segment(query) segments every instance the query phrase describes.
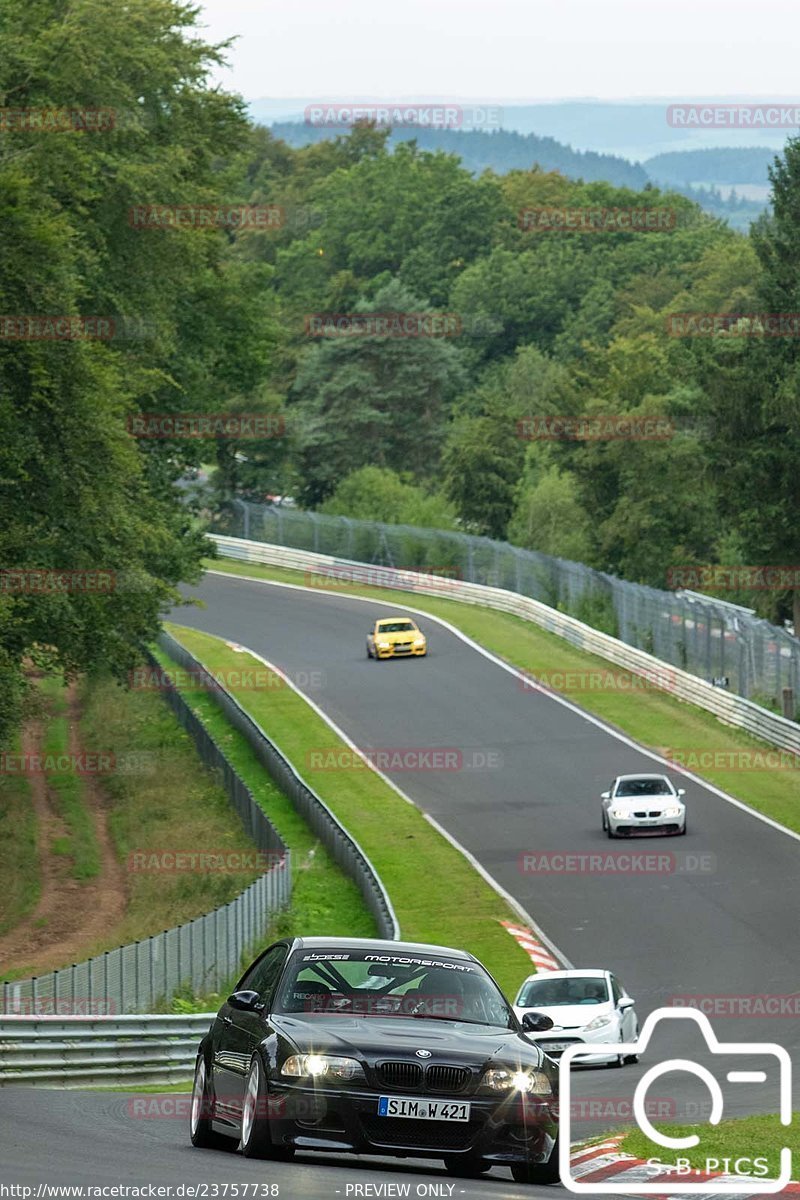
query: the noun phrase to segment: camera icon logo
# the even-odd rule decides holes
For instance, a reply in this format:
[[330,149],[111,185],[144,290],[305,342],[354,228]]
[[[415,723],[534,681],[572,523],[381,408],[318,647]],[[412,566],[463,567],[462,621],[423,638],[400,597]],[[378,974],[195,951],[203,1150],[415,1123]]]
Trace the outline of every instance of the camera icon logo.
[[[717,1055],[773,1058],[777,1065],[779,1123],[787,1127],[791,1122],[791,1059],[786,1049],[774,1043],[719,1043],[707,1016],[695,1009],[659,1008],[647,1017],[637,1043],[613,1043],[570,1046],[563,1054],[559,1063],[561,1125],[559,1170],[563,1187],[575,1194],[656,1195],[688,1193],[757,1195],[780,1192],[791,1180],[792,1156],[790,1147],[782,1147],[780,1154],[780,1171],[778,1179],[763,1179],[750,1174],[732,1179],[728,1173],[716,1181],[700,1171],[702,1178],[693,1183],[679,1177],[687,1171],[670,1172],[668,1183],[664,1173],[656,1181],[648,1182],[632,1178],[627,1182],[617,1176],[613,1180],[582,1183],[571,1176],[570,1152],[571,1136],[572,1067],[588,1055],[643,1055],[657,1025],[663,1021],[690,1021],[697,1025],[711,1053]],[[656,1145],[676,1152],[700,1145],[701,1137],[696,1134],[679,1137],[666,1136],[654,1127],[645,1110],[648,1089],[660,1077],[670,1072],[685,1072],[698,1078],[706,1085],[711,1097],[710,1125],[717,1125],[723,1117],[724,1098],[720,1083],[708,1068],[687,1059],[675,1058],[659,1063],[648,1069],[637,1084],[633,1098],[633,1113],[639,1129]],[[733,1070],[725,1071],[724,1078],[731,1084],[769,1082],[766,1070]]]

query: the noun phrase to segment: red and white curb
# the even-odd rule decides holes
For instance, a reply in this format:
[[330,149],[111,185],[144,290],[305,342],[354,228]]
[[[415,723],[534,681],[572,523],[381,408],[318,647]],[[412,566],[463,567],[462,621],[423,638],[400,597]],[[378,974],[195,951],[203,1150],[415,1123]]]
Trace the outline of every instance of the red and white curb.
[[508,933],[512,935],[519,944],[528,954],[538,971],[554,971],[560,969],[560,965],[553,955],[539,940],[534,932],[527,927],[507,921],[500,922]]
[[[657,1173],[643,1160],[622,1152],[619,1147],[625,1135],[619,1135],[589,1146],[577,1144],[573,1149],[570,1158],[572,1178],[586,1184],[614,1181],[628,1186],[633,1182],[651,1183],[664,1181],[663,1200],[671,1200],[669,1184],[676,1174],[667,1167]],[[742,1182],[742,1176],[718,1174],[700,1174],[692,1176],[692,1183],[697,1185],[697,1191],[692,1193],[694,1200],[747,1200],[741,1193],[725,1193],[718,1190],[720,1184]],[[800,1194],[800,1183],[792,1182],[777,1195]],[[715,1192],[705,1192],[701,1190],[703,1183],[713,1183]],[[685,1200],[685,1196],[681,1195],[674,1200]]]

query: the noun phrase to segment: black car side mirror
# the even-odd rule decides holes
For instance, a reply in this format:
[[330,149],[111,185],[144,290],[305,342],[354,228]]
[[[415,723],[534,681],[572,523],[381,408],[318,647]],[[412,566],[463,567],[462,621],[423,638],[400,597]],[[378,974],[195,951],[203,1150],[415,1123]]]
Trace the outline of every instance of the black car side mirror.
[[234,993],[229,996],[227,1002],[232,1008],[242,1011],[251,1012],[262,1012],[266,1006],[260,1002],[260,997],[258,991],[246,990],[242,990]]
[[543,1032],[553,1028],[554,1022],[550,1017],[543,1013],[537,1012],[526,1012],[522,1017],[521,1024],[524,1031],[529,1032]]

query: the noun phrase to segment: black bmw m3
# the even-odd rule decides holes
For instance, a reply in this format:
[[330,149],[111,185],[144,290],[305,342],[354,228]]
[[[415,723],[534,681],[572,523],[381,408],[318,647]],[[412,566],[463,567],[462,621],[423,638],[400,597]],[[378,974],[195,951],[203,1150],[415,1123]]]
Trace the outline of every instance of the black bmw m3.
[[274,943],[252,965],[222,1007],[198,1051],[191,1107],[191,1140],[196,1147],[231,1147],[239,1140],[245,1156],[288,1160],[297,1149],[440,1159],[453,1174],[480,1175],[495,1166],[508,1166],[517,1182],[550,1183],[558,1182],[558,1070],[525,1032],[551,1027],[549,1017],[528,1013],[521,1025],[495,982],[478,960],[466,952],[433,945],[362,939],[298,938]]

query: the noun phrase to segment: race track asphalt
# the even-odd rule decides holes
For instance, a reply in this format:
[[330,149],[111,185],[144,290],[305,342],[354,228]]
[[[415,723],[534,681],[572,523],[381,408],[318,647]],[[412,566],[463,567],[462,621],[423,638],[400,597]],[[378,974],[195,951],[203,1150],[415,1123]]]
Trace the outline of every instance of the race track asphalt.
[[[685,837],[609,841],[600,830],[600,794],[618,773],[664,770],[652,758],[580,713],[535,690],[427,616],[415,618],[429,637],[430,654],[424,659],[376,662],[365,657],[365,634],[376,617],[394,610],[385,604],[209,573],[192,593],[205,607],[183,606],[172,614],[176,621],[243,644],[279,666],[362,749],[417,748],[457,749],[463,756],[461,769],[386,771],[408,796],[446,828],[534,918],[574,966],[607,966],[617,972],[636,1001],[640,1017],[678,996],[773,997],[797,992],[800,957],[800,843],[699,784],[686,780],[689,831]],[[523,853],[584,855],[628,850],[670,856],[656,873],[532,872],[523,869]],[[714,1018],[716,1034],[724,1041],[776,1041],[796,1056],[800,1045],[800,1021],[779,1017]],[[731,1111],[752,1111],[752,1096],[730,1099]],[[776,1108],[764,1093],[756,1106]],[[664,1042],[671,1046],[679,1035],[665,1031]]]
[[[577,966],[608,966],[622,977],[641,1017],[676,996],[775,997],[796,993],[800,952],[800,843],[696,783],[687,783],[688,836],[629,843],[610,842],[601,834],[599,795],[617,773],[661,770],[652,759],[588,718],[531,689],[428,616],[417,619],[429,638],[430,655],[422,660],[375,663],[364,656],[365,632],[375,617],[393,611],[386,605],[209,574],[193,594],[205,607],[180,607],[172,619],[239,643],[277,664],[362,749],[458,750],[457,769],[387,771],[402,790],[455,837],[536,920],[565,956]],[[480,1181],[452,1180],[437,1164],[300,1155],[292,1164],[259,1164],[234,1155],[190,1148],[183,1120],[133,1118],[128,1098],[117,1093],[48,1091],[14,1087],[0,1090],[0,1183],[277,1183],[282,1200],[404,1194],[397,1189],[373,1190],[382,1185],[442,1185],[441,1196],[497,1196],[499,1200],[552,1195],[562,1189],[518,1188],[504,1170]],[[616,1100],[629,1096],[647,1065],[676,1054],[713,1066],[712,1056],[684,1031],[660,1026],[644,1064],[613,1070],[601,1068],[580,1072],[575,1093],[583,1099]],[[673,855],[657,873],[531,872],[520,868],[523,853],[602,854],[611,849]],[[798,1058],[800,1024],[795,1017],[713,1018],[714,1030],[722,1041],[778,1042]],[[766,1068],[766,1084],[723,1084],[726,1116],[777,1110],[777,1075],[769,1058],[760,1056],[746,1064]],[[675,1106],[675,1119],[699,1119],[707,1112],[707,1094],[690,1077],[671,1075],[658,1082],[657,1095]],[[588,1116],[573,1126],[573,1141],[609,1125]],[[694,855],[702,870],[676,869],[682,855]]]

